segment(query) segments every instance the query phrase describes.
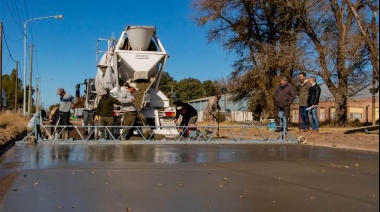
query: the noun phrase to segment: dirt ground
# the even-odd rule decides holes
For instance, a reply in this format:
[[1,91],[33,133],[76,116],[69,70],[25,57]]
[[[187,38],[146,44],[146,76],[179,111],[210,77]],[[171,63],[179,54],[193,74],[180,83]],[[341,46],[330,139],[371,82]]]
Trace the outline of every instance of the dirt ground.
[[321,128],[319,133],[314,133],[300,132],[296,129],[290,130],[291,134],[297,138],[300,136],[304,136],[307,140],[307,142],[305,145],[321,146],[335,148],[339,148],[356,150],[376,152],[379,152],[379,130],[375,131],[370,131],[370,135],[363,132],[359,132],[350,134],[344,134],[345,131],[353,128]]

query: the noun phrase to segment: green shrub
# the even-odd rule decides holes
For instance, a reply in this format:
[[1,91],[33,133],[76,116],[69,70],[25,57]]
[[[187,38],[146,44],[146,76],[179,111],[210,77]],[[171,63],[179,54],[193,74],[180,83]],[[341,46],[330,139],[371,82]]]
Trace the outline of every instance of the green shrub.
[[349,126],[354,127],[359,127],[363,126],[363,123],[358,119],[356,119],[348,122]]
[[334,121],[330,119],[326,119],[326,120],[320,122],[320,126],[329,127],[333,127],[334,125]]

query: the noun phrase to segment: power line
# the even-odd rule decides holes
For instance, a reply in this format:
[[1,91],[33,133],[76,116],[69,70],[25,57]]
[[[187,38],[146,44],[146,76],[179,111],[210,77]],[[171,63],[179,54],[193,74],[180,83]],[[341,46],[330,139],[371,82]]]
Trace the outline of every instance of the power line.
[[13,13],[13,12],[9,6],[7,1],[5,0],[5,3],[9,11],[11,16],[17,27],[19,29],[22,34],[23,32],[23,31],[21,27],[22,24],[19,22],[18,24],[17,21],[14,16]]
[[[27,20],[31,19],[29,17],[29,15],[27,5],[25,1],[26,0],[23,0],[26,13],[27,17]],[[31,37],[32,39],[33,42],[34,40],[34,38],[32,30],[32,25],[30,24],[29,28]]]
[[10,41],[15,42],[21,41],[23,39],[23,35],[20,39],[15,40],[10,37],[12,36],[10,36],[4,31],[2,32],[6,33],[3,35],[7,36]]
[[[38,79],[40,75],[39,72],[38,59],[37,54],[37,50],[36,45],[34,45],[34,49],[33,47],[35,58],[34,56],[36,68],[36,72],[34,71],[33,70],[33,75],[35,79],[37,80]],[[34,75],[37,71],[37,79]]]
[[[16,62],[13,57],[9,49],[9,48],[6,37],[4,36],[3,36],[4,38],[5,43],[10,57],[14,62]],[[4,35],[4,29],[3,31],[3,35]]]

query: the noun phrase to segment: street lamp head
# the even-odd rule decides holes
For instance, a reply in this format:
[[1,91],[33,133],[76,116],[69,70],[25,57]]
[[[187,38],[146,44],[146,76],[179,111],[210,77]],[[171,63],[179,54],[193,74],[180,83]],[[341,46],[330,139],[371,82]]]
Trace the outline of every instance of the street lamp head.
[[61,19],[63,19],[63,15],[58,15],[54,16],[54,18]]

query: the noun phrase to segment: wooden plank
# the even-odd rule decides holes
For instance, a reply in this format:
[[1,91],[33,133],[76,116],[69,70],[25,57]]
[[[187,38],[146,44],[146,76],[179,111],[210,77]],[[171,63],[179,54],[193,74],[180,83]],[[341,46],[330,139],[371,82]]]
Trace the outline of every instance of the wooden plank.
[[375,126],[361,127],[348,130],[347,130],[343,133],[348,134],[359,132],[369,133],[367,132],[372,131],[379,130],[379,125],[377,125]]

